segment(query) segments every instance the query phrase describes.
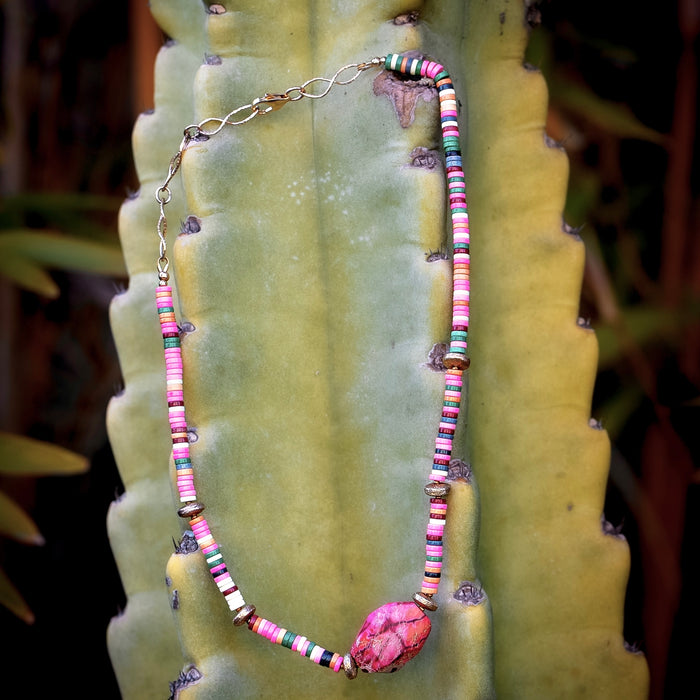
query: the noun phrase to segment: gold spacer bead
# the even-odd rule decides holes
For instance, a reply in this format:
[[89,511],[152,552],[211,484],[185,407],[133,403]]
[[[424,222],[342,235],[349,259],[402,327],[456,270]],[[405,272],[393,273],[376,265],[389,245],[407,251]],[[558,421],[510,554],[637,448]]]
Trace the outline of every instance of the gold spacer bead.
[[347,678],[351,680],[356,679],[358,672],[358,668],[356,663],[350,653],[346,653],[343,658],[343,669]]
[[438,605],[431,597],[420,592],[416,592],[413,596],[413,600],[417,606],[423,610],[432,611],[430,612],[437,610]]
[[190,518],[195,517],[205,510],[205,507],[203,503],[195,501],[192,501],[178,509],[177,514],[182,518]]
[[233,624],[236,626],[242,626],[247,623],[251,616],[255,613],[256,609],[254,605],[245,604],[242,608],[237,610],[236,614],[233,619]]
[[424,488],[424,492],[429,496],[435,498],[445,498],[449,493],[451,489],[450,485],[446,483],[442,482],[438,482],[432,481],[427,484]]
[[454,369],[465,370],[469,368],[470,364],[470,359],[459,353],[447,353],[443,356],[442,361],[444,366],[449,369]]
[[159,271],[158,276],[160,286],[166,286],[166,285],[169,280],[169,273],[166,271]]

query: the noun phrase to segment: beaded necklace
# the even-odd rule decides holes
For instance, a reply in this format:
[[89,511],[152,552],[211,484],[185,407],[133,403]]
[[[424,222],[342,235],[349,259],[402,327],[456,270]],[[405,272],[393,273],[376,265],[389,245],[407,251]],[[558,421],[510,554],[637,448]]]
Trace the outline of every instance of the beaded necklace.
[[[466,354],[469,317],[469,228],[457,117],[457,101],[452,81],[443,66],[432,61],[394,54],[364,62],[343,66],[330,78],[313,78],[282,93],[269,93],[233,110],[223,118],[210,118],[185,128],[180,148],[171,161],[166,179],[155,192],[160,211],[157,230],[160,243],[156,300],[164,346],[168,410],[180,503],[179,516],[187,520],[216,584],[234,615],[233,625],[243,626],[274,643],[288,648],[335,672],[343,670],[348,678],[355,678],[359,669],[366,672],[391,672],[400,668],[420,651],[429,634],[431,625],[426,613],[438,609],[433,598],[439,586],[443,556],[443,538],[450,487],[446,480],[460,405],[463,373],[470,365]],[[344,655],[333,652],[306,638],[257,615],[255,606],[247,603],[228,570],[221,551],[202,514],[206,506],[198,501],[194,481],[194,468],[190,456],[183,390],[183,370],[179,329],[175,316],[166,245],[167,222],[164,208],[173,198],[168,185],[179,169],[185,149],[199,139],[212,137],[228,125],[237,126],[303,98],[322,99],[334,86],[352,84],[365,70],[382,66],[387,70],[411,77],[432,79],[439,93],[442,136],[445,155],[453,240],[453,290],[452,325],[449,350],[442,359],[446,369],[443,405],[436,438],[433,462],[425,492],[431,499],[426,535],[426,562],[421,587],[408,602],[394,602],[383,605],[367,617],[349,652]],[[324,88],[315,94],[310,87],[319,82]]]

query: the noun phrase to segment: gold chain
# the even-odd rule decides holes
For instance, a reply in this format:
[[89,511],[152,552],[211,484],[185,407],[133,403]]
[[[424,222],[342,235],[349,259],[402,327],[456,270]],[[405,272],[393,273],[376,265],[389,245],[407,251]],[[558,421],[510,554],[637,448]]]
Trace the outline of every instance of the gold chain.
[[[162,285],[166,284],[169,278],[169,263],[166,244],[167,226],[165,207],[172,199],[172,193],[169,187],[170,182],[179,170],[185,150],[197,139],[213,137],[226,126],[238,126],[246,123],[258,116],[278,110],[289,102],[295,102],[304,98],[317,99],[325,97],[335,85],[346,85],[355,81],[364,71],[383,64],[386,57],[375,57],[365,62],[348,64],[338,69],[330,78],[316,77],[308,80],[300,85],[291,87],[282,93],[266,93],[249,103],[236,108],[221,118],[208,118],[196,124],[185,127],[182,141],[177,152],[170,161],[167,176],[162,184],[156,189],[155,196],[160,211],[157,227],[159,242],[159,256],[157,260],[158,277]],[[320,92],[314,93],[312,86],[319,83],[325,86]],[[348,77],[342,78],[350,71],[354,72]]]

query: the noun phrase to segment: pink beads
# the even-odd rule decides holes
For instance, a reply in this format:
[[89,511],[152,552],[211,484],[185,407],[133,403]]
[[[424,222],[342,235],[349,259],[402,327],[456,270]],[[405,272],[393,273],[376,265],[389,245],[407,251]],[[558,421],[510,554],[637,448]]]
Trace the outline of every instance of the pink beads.
[[[176,483],[181,503],[194,503],[198,500],[194,480],[194,471],[190,458],[188,433],[185,412],[183,388],[183,366],[181,353],[179,329],[175,320],[172,287],[163,285],[156,288],[156,303],[163,337],[166,372],[166,393],[168,405],[168,412],[173,448],[172,452],[177,474]],[[197,513],[189,523],[199,547],[204,555],[211,574],[217,586],[225,598],[230,610],[237,610],[245,606],[245,600],[228,572],[223,557],[204,517]]]

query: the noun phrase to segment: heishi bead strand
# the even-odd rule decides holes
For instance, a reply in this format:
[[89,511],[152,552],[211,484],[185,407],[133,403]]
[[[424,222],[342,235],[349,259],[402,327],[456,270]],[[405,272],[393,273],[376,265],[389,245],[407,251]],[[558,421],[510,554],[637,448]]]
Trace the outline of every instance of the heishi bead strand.
[[433,465],[426,491],[431,496],[429,519],[426,532],[426,559],[421,594],[430,598],[438,592],[443,559],[443,538],[447,512],[448,485],[444,484],[451,459],[455,429],[458,419],[461,400],[463,371],[468,368],[467,345],[470,294],[469,271],[470,260],[469,245],[469,223],[466,200],[466,184],[462,161],[457,116],[458,105],[453,84],[444,66],[434,62],[390,53],[385,60],[385,68],[409,75],[427,77],[434,81],[439,95],[442,138],[446,162],[446,171],[453,240],[453,307],[449,350],[443,359],[446,368],[443,410],[436,439]]
[[179,331],[175,317],[172,290],[169,285],[159,285],[156,291],[156,300],[163,339],[166,368],[166,390],[173,448],[173,454],[177,475],[177,485],[180,497],[180,502],[185,504],[178,512],[181,516],[190,518],[190,526],[199,547],[205,556],[211,574],[217,586],[224,596],[231,610],[237,610],[246,605],[245,601],[229,573],[218,546],[210,532],[206,519],[200,515],[205,507],[196,501],[197,496],[194,484],[194,472],[190,458],[187,426],[185,414],[183,386],[183,369]]
[[163,338],[166,369],[166,391],[173,446],[173,457],[177,474],[177,486],[182,506],[177,513],[182,517],[189,518],[189,525],[204,556],[211,575],[231,610],[235,612],[234,623],[239,626],[247,622],[249,629],[273,642],[294,650],[318,664],[339,672],[343,666],[343,656],[329,651],[304,637],[295,634],[255,615],[255,607],[247,604],[229,572],[220,549],[211,532],[205,518],[201,514],[205,506],[198,502],[194,481],[194,471],[191,463],[184,403],[183,380],[183,366],[181,354],[180,335],[175,316],[171,286],[164,284],[156,288],[156,302]]
[[358,70],[383,63],[387,70],[431,79],[439,92],[440,117],[452,227],[453,249],[453,292],[452,321],[449,350],[442,359],[446,369],[444,395],[429,482],[424,489],[431,500],[426,534],[424,575],[420,591],[414,594],[411,602],[388,603],[368,616],[349,652],[343,656],[327,649],[256,614],[255,606],[247,604],[229,572],[221,551],[202,513],[206,507],[197,500],[193,467],[190,456],[183,388],[183,368],[179,330],[176,319],[165,254],[165,234],[167,227],[163,206],[171,200],[168,184],[178,168],[184,145],[171,163],[168,179],[155,193],[162,211],[157,230],[162,241],[156,300],[164,346],[168,411],[172,438],[172,453],[177,475],[177,486],[181,505],[177,515],[186,518],[217,586],[234,614],[233,623],[237,626],[245,625],[256,634],[336,672],[344,670],[348,678],[355,678],[358,670],[386,672],[397,670],[420,651],[430,631],[430,622],[424,612],[438,609],[432,597],[438,592],[443,560],[443,539],[450,486],[446,483],[461,400],[463,372],[468,368],[467,339],[469,320],[469,223],[466,204],[466,189],[460,149],[455,89],[447,72],[439,63],[391,53],[382,59],[374,59]]
[[256,615],[252,615],[247,622],[248,628],[272,642],[283,646],[297,652],[303,657],[307,657],[319,665],[327,667],[336,672],[340,671],[343,667],[343,656],[325,649],[304,637],[288,630],[277,626],[273,623]]

